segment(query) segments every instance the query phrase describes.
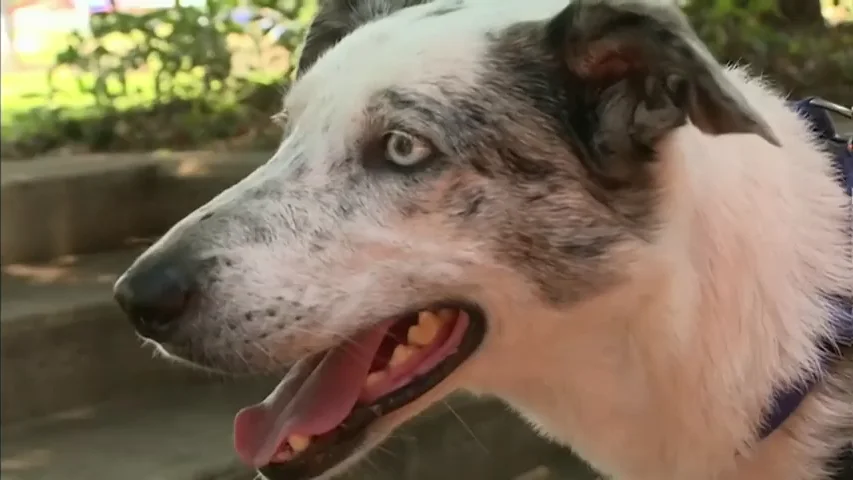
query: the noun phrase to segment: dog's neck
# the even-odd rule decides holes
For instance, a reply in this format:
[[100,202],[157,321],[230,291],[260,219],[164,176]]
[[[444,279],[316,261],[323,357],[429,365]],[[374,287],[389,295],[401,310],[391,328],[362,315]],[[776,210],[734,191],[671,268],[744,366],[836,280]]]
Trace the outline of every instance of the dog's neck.
[[[784,147],[784,155],[755,137],[705,137],[689,127],[666,146],[671,162],[662,168],[666,225],[657,241],[641,248],[627,283],[566,312],[531,312],[528,304],[504,309],[508,317],[540,316],[544,321],[524,322],[524,335],[502,332],[514,349],[530,355],[501,366],[501,380],[487,389],[500,394],[546,431],[610,474],[628,479],[707,478],[707,473],[748,470],[743,464],[755,453],[757,433],[777,387],[811,373],[819,363],[818,339],[829,332],[826,309],[820,293],[835,290],[851,275],[842,262],[844,237],[838,228],[844,211],[826,159],[803,142],[803,125],[777,101],[766,108],[784,137],[797,139]],[[530,371],[542,372],[547,378],[531,378]],[[511,317],[500,324],[509,329]],[[532,324],[548,325],[537,330]]]

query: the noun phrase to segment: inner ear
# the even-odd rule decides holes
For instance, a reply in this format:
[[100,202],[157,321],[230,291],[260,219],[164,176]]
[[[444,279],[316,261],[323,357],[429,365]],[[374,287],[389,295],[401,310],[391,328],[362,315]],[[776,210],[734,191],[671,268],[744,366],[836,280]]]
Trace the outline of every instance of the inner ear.
[[625,179],[636,171],[638,161],[653,159],[656,144],[671,132],[689,121],[704,132],[713,135],[740,133],[757,134],[776,146],[780,144],[767,124],[723,73],[723,69],[698,38],[681,11],[675,6],[653,5],[637,0],[576,0],[548,23],[546,35],[549,50],[555,53],[565,72],[566,87],[588,111],[584,116],[586,135],[584,143],[593,168],[613,180]]

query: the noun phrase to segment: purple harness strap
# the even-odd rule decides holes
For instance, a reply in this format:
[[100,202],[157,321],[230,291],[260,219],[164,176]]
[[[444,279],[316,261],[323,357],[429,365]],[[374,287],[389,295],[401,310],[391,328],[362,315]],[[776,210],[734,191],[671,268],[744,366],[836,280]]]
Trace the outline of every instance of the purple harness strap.
[[[853,137],[846,139],[841,137],[837,132],[829,114],[829,110],[849,117],[852,111],[817,98],[809,98],[792,104],[793,108],[812,124],[815,131],[825,143],[839,171],[839,180],[849,197],[853,193]],[[820,379],[817,373],[798,384],[781,389],[776,393],[772,407],[768,410],[758,437],[764,439],[777,429],[797,409],[809,392]],[[833,360],[838,358],[840,346],[853,346],[853,298],[845,298],[836,296],[829,299],[832,305],[831,320],[836,336],[824,342],[823,366],[827,368]],[[851,235],[853,235],[853,224],[851,224]],[[850,266],[853,268],[853,258]]]

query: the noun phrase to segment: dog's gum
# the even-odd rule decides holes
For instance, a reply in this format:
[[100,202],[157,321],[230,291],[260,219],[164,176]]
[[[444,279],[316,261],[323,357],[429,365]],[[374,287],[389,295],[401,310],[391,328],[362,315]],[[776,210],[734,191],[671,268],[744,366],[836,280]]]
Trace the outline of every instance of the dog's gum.
[[455,320],[459,316],[459,312],[457,309],[449,308],[443,308],[438,311],[437,316],[443,323]]
[[385,370],[380,370],[373,372],[368,375],[365,381],[365,386],[369,387],[374,385],[379,382],[380,382],[386,378],[388,374]]
[[396,347],[393,352],[390,360],[388,364],[388,368],[392,368],[397,367],[401,365],[419,350],[418,347],[414,346],[401,344]]
[[296,453],[299,453],[306,450],[310,446],[311,442],[311,438],[308,436],[296,434],[293,434],[288,437],[287,441],[292,450]]
[[276,463],[283,463],[289,460],[292,456],[292,452],[285,449],[278,452],[272,457],[271,462]]
[[419,313],[418,323],[410,327],[407,333],[407,340],[409,344],[420,346],[426,346],[434,341],[444,321],[437,315],[429,311],[424,311]]

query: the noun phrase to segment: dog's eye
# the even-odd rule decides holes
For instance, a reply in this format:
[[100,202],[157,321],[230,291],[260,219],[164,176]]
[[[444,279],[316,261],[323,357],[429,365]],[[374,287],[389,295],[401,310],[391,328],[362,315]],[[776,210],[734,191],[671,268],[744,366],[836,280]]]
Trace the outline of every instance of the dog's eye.
[[415,165],[427,159],[432,153],[433,149],[429,143],[420,138],[402,131],[394,131],[387,134],[385,138],[385,155],[388,160],[400,166],[406,167]]

